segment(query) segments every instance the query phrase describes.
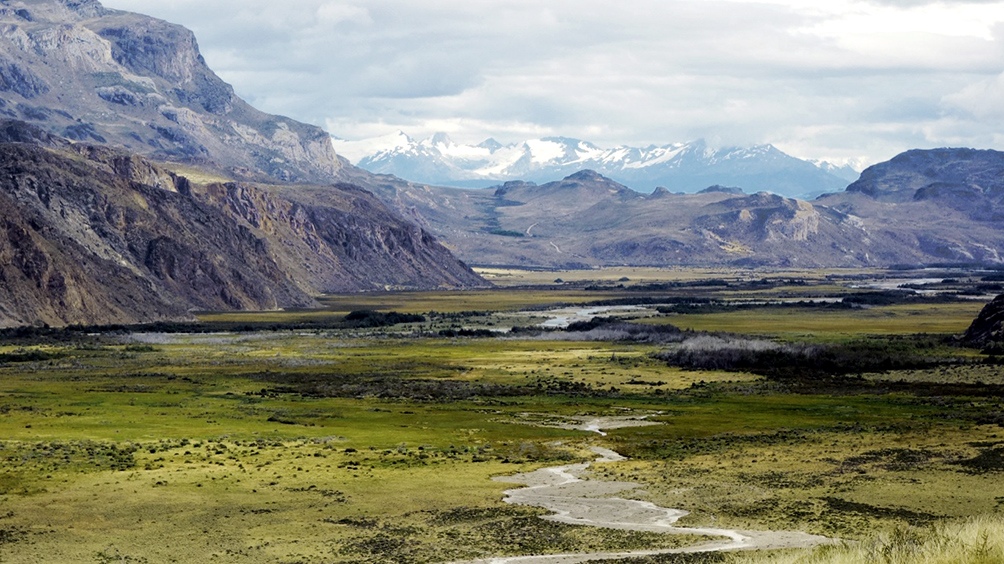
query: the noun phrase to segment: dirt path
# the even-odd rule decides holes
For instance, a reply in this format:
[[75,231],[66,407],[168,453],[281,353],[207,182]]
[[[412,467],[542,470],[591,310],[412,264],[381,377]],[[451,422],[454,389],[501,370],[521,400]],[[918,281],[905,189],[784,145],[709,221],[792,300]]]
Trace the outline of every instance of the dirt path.
[[[583,480],[581,476],[592,463],[606,463],[624,460],[622,456],[608,449],[593,447],[593,451],[600,457],[593,462],[558,466],[496,479],[500,481],[525,484],[523,488],[507,490],[504,502],[546,508],[554,513],[542,518],[563,523],[629,530],[682,534],[705,535],[716,539],[698,545],[683,548],[618,552],[500,557],[471,561],[455,564],[565,564],[672,553],[692,553],[713,551],[809,547],[832,542],[829,538],[793,531],[745,531],[725,529],[674,526],[677,520],[689,513],[683,510],[659,507],[649,502],[621,498],[613,495],[639,486],[634,483]],[[581,422],[582,430],[601,432],[605,422],[600,418]],[[620,421],[610,421],[614,427]]]

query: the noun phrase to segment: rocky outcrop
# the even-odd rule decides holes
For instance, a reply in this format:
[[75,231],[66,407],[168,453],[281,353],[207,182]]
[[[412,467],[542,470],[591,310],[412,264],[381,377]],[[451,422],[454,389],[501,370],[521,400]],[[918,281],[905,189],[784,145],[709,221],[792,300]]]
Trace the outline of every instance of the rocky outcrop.
[[368,192],[350,185],[298,187],[242,183],[199,185],[141,158],[103,147],[72,144],[29,126],[0,122],[0,136],[33,141],[0,143],[0,325],[93,323],[126,323],[186,317],[189,310],[266,309],[315,306],[314,296],[322,292],[385,289],[389,287],[424,288],[479,286],[485,283],[423,230],[397,217]]
[[185,28],[142,15],[106,9],[96,0],[9,0],[0,5],[0,114],[33,123],[52,133],[78,141],[107,144],[156,159],[185,162],[218,169],[227,177],[254,181],[275,180],[305,182],[330,182],[343,165],[333,150],[329,136],[321,129],[282,117],[269,115],[252,108],[206,66],[193,34]]
[[986,349],[999,349],[1004,348],[1004,295],[999,295],[982,309],[963,336],[963,341],[969,346]]

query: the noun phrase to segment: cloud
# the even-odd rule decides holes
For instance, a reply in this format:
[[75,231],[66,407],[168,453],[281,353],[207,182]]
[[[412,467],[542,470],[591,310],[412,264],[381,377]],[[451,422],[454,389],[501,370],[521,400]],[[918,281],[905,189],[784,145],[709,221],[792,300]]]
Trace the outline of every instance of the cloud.
[[1004,72],[995,77],[973,83],[954,93],[944,96],[943,101],[948,108],[984,122],[993,122],[994,126],[1000,129],[1004,126]]
[[976,122],[999,110],[992,102],[1004,70],[1004,1],[976,2],[817,0],[640,0],[616,4],[603,0],[485,0],[477,2],[454,0],[303,0],[282,4],[260,0],[159,0],[104,0],[107,6],[144,12],[193,28],[209,64],[243,96],[264,110],[323,125],[344,139],[383,134],[399,129],[419,138],[445,128],[459,141],[477,142],[491,135],[507,142],[533,135],[561,135],[586,138],[601,145],[667,143],[703,136],[738,143],[773,142],[814,158],[881,160],[909,147],[960,139],[969,126],[975,142],[988,140],[987,127]]

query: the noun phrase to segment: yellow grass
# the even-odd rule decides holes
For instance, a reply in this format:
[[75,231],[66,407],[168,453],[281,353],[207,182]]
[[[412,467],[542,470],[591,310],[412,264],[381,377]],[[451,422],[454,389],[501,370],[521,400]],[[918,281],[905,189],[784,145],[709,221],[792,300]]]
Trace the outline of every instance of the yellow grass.
[[982,515],[963,520],[943,523],[927,528],[902,528],[878,535],[861,543],[821,547],[812,551],[791,551],[738,554],[727,560],[734,564],[851,564],[872,563],[895,564],[997,564],[1004,561],[1004,519],[999,515]]
[[683,314],[643,320],[652,323],[667,323],[686,329],[701,331],[716,331],[798,338],[853,336],[870,334],[879,335],[924,333],[941,334],[957,334],[964,331],[983,307],[983,303],[974,301],[939,304],[921,304],[880,306],[867,309],[773,309],[767,308],[703,314]]

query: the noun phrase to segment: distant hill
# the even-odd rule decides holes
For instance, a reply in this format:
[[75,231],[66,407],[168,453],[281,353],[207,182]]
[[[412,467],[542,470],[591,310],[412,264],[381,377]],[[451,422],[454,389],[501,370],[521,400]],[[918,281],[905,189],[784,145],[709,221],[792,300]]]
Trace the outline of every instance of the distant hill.
[[902,203],[926,201],[936,202],[967,214],[975,219],[996,220],[1004,219],[1001,214],[1004,201],[1004,152],[961,148],[944,148],[940,149],[907,151],[886,162],[870,167],[863,172],[859,180],[847,187],[849,193],[861,193],[882,202]]
[[[927,181],[917,184],[921,197],[890,196],[909,189],[892,179],[879,191],[852,189],[807,201],[762,192],[750,194],[716,185],[692,195],[658,190],[646,196],[593,171],[581,171],[559,181],[542,184],[512,181],[493,188],[474,190],[425,186],[385,177],[371,187],[376,194],[431,230],[464,260],[472,264],[534,266],[574,268],[607,265],[642,265],[840,267],[941,264],[1000,264],[1004,238],[990,188],[978,209],[950,190],[932,197]],[[965,158],[954,160],[956,170],[985,170],[984,152],[972,152],[970,167]],[[949,154],[936,151],[929,153],[915,175],[932,169],[932,163],[947,163]],[[973,175],[996,174],[988,170]]]
[[557,180],[583,169],[593,170],[641,192],[650,192],[660,186],[675,192],[694,192],[715,184],[738,186],[749,192],[767,191],[788,196],[811,197],[827,192],[841,191],[858,176],[851,167],[836,167],[827,163],[817,164],[792,157],[770,145],[713,149],[702,140],[645,148],[623,147],[604,149],[585,141],[561,137],[552,137],[505,145],[491,139],[474,146],[457,144],[441,133],[419,142],[400,132],[390,136],[356,142],[336,141],[336,148],[348,156],[360,167],[375,173],[390,174],[422,183],[462,187],[484,187],[510,180],[531,181],[541,183]]

